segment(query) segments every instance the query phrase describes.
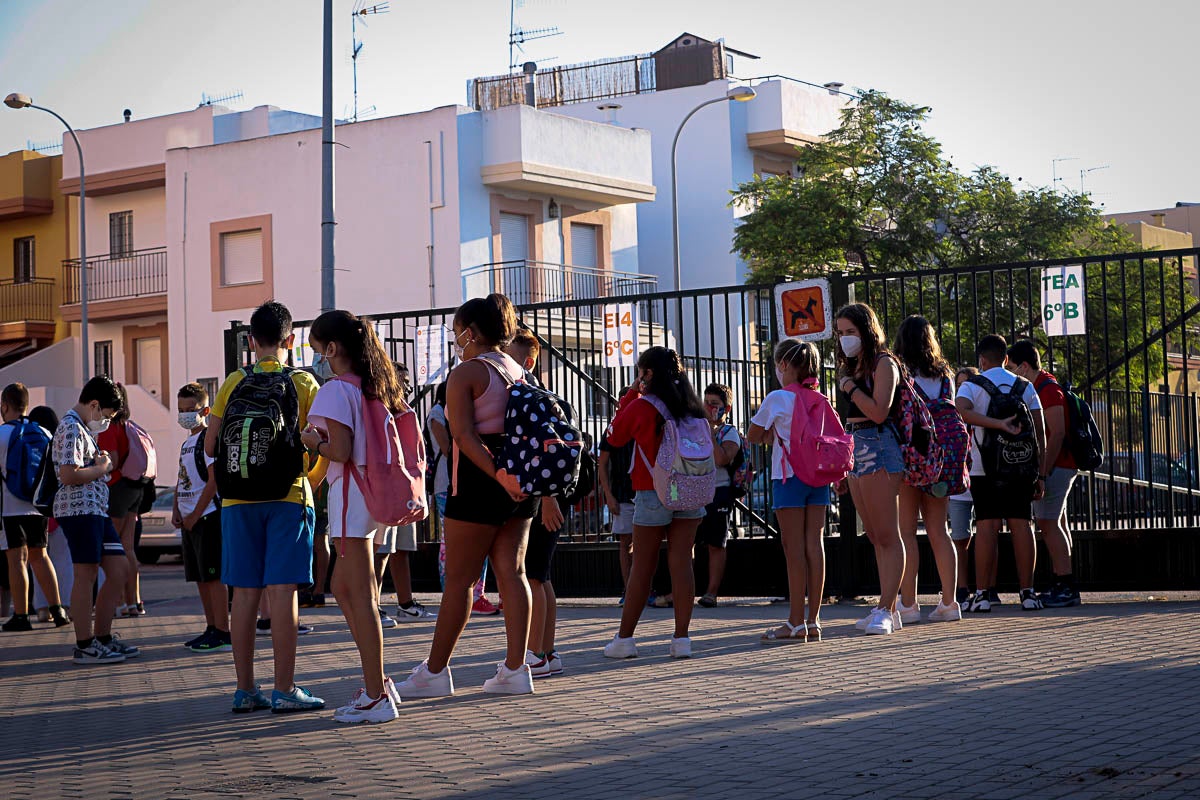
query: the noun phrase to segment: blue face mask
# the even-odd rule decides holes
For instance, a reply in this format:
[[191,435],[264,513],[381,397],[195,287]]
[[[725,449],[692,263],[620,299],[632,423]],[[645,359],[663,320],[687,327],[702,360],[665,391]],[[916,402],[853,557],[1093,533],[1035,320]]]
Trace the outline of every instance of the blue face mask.
[[318,353],[315,356],[312,369],[315,376],[323,382],[331,380],[335,377],[329,362],[323,354]]

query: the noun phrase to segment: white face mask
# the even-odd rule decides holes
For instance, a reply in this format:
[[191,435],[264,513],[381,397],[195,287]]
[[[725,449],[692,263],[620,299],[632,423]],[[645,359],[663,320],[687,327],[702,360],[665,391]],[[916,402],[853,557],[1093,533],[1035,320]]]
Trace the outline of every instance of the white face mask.
[[178,417],[178,424],[185,430],[190,431],[199,426],[206,425],[205,420],[198,411],[193,411],[189,412],[179,412]]
[[856,357],[862,352],[862,342],[861,337],[854,335],[845,335],[840,337],[840,342],[843,352],[846,356],[851,358]]
[[469,333],[469,329],[464,329],[455,338],[453,345],[453,350],[456,360],[460,362],[464,361],[465,347],[470,345],[474,341],[473,337],[467,341],[465,345],[460,345],[459,343],[463,335]]
[[329,362],[325,355],[319,353],[314,357],[313,368],[314,375],[322,382],[326,382],[333,379],[335,375]]
[[89,430],[94,433],[102,433],[109,427],[111,420],[107,418],[101,418],[103,419],[89,421],[87,424]]
[[775,374],[778,382],[781,387],[787,386],[786,377],[783,371],[777,365],[775,368]]

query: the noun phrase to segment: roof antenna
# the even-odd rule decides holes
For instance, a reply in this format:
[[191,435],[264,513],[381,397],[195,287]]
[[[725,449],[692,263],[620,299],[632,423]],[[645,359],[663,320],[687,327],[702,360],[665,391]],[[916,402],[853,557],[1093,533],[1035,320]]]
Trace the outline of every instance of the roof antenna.
[[198,107],[203,107],[217,105],[226,105],[238,102],[243,99],[243,93],[239,90],[219,95],[210,95],[206,93],[202,93],[202,98]]
[[[353,111],[350,122],[358,122],[360,115],[358,104],[357,62],[364,45],[358,41],[356,26],[360,22],[367,27],[366,17],[370,15],[378,15],[388,13],[390,4],[387,0],[368,6],[366,4],[367,0],[357,0],[352,15],[352,50],[351,54],[353,79]],[[371,106],[363,110],[364,115],[374,113],[375,107]]]
[[[515,16],[516,8],[524,6],[526,0],[510,0],[509,64],[510,73],[528,62],[518,63],[514,60],[514,47],[524,55],[525,51],[521,45],[528,41],[564,35],[562,31],[556,26],[525,30],[517,24]],[[555,60],[551,57],[541,59],[542,62]]]

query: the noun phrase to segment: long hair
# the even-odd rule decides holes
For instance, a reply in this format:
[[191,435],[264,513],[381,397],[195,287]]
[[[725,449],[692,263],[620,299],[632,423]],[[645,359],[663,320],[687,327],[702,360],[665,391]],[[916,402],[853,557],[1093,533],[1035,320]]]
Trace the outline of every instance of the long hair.
[[648,349],[642,353],[638,361],[638,368],[653,371],[648,393],[654,394],[661,400],[675,419],[683,419],[687,417],[707,419],[707,415],[703,405],[690,383],[683,369],[682,363],[676,351],[660,346],[656,346]]
[[468,300],[457,309],[454,319],[455,325],[464,328],[474,327],[480,339],[489,346],[503,348],[511,342],[518,329],[517,319],[514,306],[504,294],[494,293],[484,298],[473,298]]
[[841,346],[840,337],[835,336],[835,354],[839,375],[859,379],[867,379],[872,375],[878,356],[890,353],[886,348],[884,332],[877,316],[870,306],[860,303],[853,303],[843,307],[837,312],[836,319],[846,319],[856,327],[862,340],[862,349],[859,355],[853,358],[846,356]]
[[951,369],[942,352],[933,327],[925,317],[918,315],[911,315],[902,322],[897,332],[893,350],[912,374],[927,378],[943,378],[951,376]]
[[402,390],[394,367],[368,319],[356,317],[345,310],[334,310],[320,315],[310,326],[310,338],[323,344],[336,343],[343,348],[351,364],[351,371],[360,378],[362,391],[366,397],[379,400],[393,413],[405,408]]

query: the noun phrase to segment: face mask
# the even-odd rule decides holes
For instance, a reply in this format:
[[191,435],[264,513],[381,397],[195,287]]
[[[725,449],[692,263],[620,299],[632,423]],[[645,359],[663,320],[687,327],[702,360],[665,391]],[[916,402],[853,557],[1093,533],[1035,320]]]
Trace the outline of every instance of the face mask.
[[786,377],[783,371],[777,366],[775,368],[775,374],[778,382],[781,387],[786,386]]
[[852,335],[840,336],[840,343],[843,351],[846,356],[852,358],[856,357],[862,352],[862,342],[861,337]]
[[459,342],[464,334],[468,333],[468,330],[464,330],[457,336],[455,338],[453,345],[453,351],[456,358],[460,363],[464,360],[465,346],[468,346],[473,342],[473,338],[467,341],[466,345],[460,345]]
[[313,366],[314,375],[323,382],[332,380],[335,376],[327,358],[322,354],[317,353],[314,359]]
[[87,424],[89,430],[94,433],[102,433],[109,427],[111,420],[103,417],[102,419],[89,421]]
[[178,424],[185,430],[190,431],[198,426],[206,424],[204,419],[197,410],[190,412],[179,412],[178,417]]

